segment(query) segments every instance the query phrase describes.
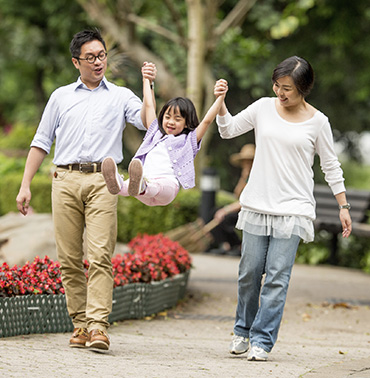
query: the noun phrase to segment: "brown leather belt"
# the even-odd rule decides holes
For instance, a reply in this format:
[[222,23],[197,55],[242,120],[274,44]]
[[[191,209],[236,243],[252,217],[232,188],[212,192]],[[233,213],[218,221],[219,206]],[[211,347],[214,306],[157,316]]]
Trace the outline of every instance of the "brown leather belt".
[[59,165],[56,167],[69,170],[79,171],[81,173],[92,173],[101,172],[101,163],[99,162],[89,162],[87,163],[77,163],[66,165]]

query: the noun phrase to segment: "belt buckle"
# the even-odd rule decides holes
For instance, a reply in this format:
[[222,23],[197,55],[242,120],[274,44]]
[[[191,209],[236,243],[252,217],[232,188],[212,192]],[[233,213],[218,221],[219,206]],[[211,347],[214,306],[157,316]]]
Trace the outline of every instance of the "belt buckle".
[[91,163],[79,163],[79,172],[82,173],[87,173],[89,172],[88,168],[91,167]]

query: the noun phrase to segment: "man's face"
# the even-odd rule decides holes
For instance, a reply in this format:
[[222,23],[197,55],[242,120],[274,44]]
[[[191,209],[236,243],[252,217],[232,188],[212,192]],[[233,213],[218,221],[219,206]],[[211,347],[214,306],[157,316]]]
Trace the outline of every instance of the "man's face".
[[82,45],[81,50],[80,59],[72,58],[72,61],[74,65],[80,72],[82,82],[90,89],[94,89],[99,85],[105,74],[107,66],[107,61],[106,57],[102,62],[99,58],[96,58],[94,63],[89,63],[86,59],[90,56],[97,57],[100,53],[105,52],[103,44],[97,40],[93,40]]

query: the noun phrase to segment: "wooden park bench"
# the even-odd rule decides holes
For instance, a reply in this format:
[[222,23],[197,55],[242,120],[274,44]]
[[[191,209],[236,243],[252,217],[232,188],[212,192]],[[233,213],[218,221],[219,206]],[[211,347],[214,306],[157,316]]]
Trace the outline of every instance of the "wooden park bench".
[[[314,223],[316,231],[325,230],[332,235],[330,250],[329,264],[337,265],[338,237],[342,232],[342,227],[339,218],[339,211],[338,204],[328,185],[315,185],[314,191],[314,195],[316,202],[316,219]],[[370,191],[357,190],[353,189],[347,189],[346,194],[347,200],[351,207],[350,213],[352,220],[352,234],[361,237],[370,237],[370,224],[366,223],[369,217],[370,205]]]

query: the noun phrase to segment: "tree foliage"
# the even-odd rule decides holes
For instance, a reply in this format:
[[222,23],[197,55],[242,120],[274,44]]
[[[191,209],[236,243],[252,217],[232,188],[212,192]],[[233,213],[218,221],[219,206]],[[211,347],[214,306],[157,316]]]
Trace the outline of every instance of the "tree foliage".
[[77,76],[71,64],[70,56],[68,48],[72,33],[86,26],[87,16],[75,0],[59,0],[55,1],[41,0],[20,0],[14,1],[0,0],[0,36],[1,40],[0,63],[2,67],[2,73],[0,77],[0,119],[3,124],[15,121],[36,122],[40,115],[51,92],[57,87],[75,80]]
[[[338,137],[344,137],[349,151],[356,157],[356,141],[349,132],[368,130],[370,72],[367,68],[370,18],[367,0],[358,0],[349,4],[346,0],[213,0],[186,0],[182,1],[162,0],[0,0],[0,37],[3,42],[0,52],[0,62],[4,71],[0,78],[0,126],[22,120],[34,127],[52,90],[75,80],[78,74],[71,63],[68,45],[74,33],[86,27],[97,26],[101,28],[109,48],[109,79],[132,88],[140,97],[141,87],[140,67],[145,60],[154,61],[158,68],[156,87],[158,108],[171,97],[185,95],[194,100],[200,117],[213,101],[213,85],[216,78],[223,77],[228,80],[230,90],[226,101],[231,112],[236,113],[261,96],[272,96],[270,75],[275,65],[287,56],[298,55],[305,57],[312,63],[316,73],[316,85],[308,101],[328,115]],[[253,134],[228,141],[221,141],[214,126],[203,142],[198,167],[209,164],[219,167],[224,188],[231,189],[240,172],[229,166],[227,157],[240,149],[243,144],[253,142]],[[134,153],[142,137],[133,127],[125,130],[125,148]]]
[[278,59],[282,58],[286,54],[294,54],[306,57],[313,65],[316,75],[316,84],[309,101],[328,116],[334,129],[337,130],[336,137],[342,138],[351,157],[359,159],[356,134],[370,129],[369,115],[370,111],[370,72],[368,68],[368,64],[370,57],[370,8],[367,0],[357,0],[353,2],[342,0],[316,0],[316,5],[307,12],[308,22],[301,26],[294,34],[289,37],[278,41],[275,45]]
[[[256,86],[264,80],[257,70],[253,76],[245,72],[249,62],[253,65],[262,58],[268,58],[272,47],[273,34],[280,36],[292,33],[299,25],[302,19],[301,10],[312,6],[312,1],[274,1],[258,2],[254,0],[223,1],[219,0],[189,0],[181,2],[150,0],[128,0],[124,1],[104,0],[77,0],[89,15],[133,62],[139,67],[145,59],[155,62],[158,68],[156,84],[160,98],[164,100],[180,95],[185,95],[193,101],[200,115],[204,114],[214,100],[213,87],[216,78],[223,76],[228,79],[234,77],[241,78],[241,88]],[[198,170],[207,163],[204,158],[208,151],[212,133],[207,133],[204,139],[201,151],[197,158]],[[262,92],[255,89],[255,94]]]

